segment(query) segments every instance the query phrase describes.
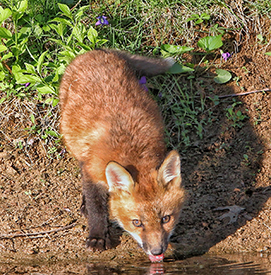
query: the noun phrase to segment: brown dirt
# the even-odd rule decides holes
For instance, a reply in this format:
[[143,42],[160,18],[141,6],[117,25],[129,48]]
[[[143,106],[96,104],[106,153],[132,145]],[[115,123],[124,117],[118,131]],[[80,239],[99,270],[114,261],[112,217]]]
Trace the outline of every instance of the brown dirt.
[[[212,120],[206,127],[203,139],[195,141],[189,150],[182,154],[182,169],[184,185],[187,191],[187,199],[176,232],[172,238],[172,247],[168,251],[169,257],[173,251],[180,257],[204,253],[233,252],[271,252],[271,189],[270,185],[271,173],[271,92],[259,92],[239,97],[235,101],[243,103],[236,106],[235,111],[239,110],[248,117],[235,122],[226,116],[233,103],[233,97],[221,99],[220,104],[211,106]],[[0,106],[0,212],[0,248],[1,262],[9,263],[21,261],[51,261],[64,260],[111,261],[112,265],[147,260],[145,255],[125,232],[120,238],[121,243],[115,248],[101,253],[93,253],[85,249],[84,244],[87,234],[86,221],[79,211],[81,200],[80,172],[77,163],[71,155],[64,150],[51,159],[46,156],[43,143],[24,130],[31,124],[29,118],[34,107],[26,101],[13,100]],[[199,78],[207,88],[201,91],[208,96],[212,87],[213,93],[217,95],[231,94],[267,88],[271,88],[270,70],[271,66],[271,58],[263,54],[267,48],[254,42],[245,44],[222,66],[231,71],[238,78],[225,85],[216,85],[210,79],[203,77]]]

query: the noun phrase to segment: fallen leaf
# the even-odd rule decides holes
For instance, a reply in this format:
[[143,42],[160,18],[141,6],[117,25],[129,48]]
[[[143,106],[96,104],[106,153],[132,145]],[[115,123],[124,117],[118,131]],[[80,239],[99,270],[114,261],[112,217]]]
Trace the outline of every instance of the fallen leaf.
[[220,220],[222,220],[226,218],[228,218],[231,220],[226,224],[231,224],[237,221],[238,217],[241,212],[245,210],[246,209],[237,205],[232,205],[234,206],[228,206],[215,208],[214,210],[217,211],[228,210],[230,211],[224,214],[217,218]]

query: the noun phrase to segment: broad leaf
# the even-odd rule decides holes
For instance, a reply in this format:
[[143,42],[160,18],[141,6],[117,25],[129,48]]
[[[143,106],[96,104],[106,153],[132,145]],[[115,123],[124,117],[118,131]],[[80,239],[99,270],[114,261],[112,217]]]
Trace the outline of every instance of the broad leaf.
[[195,48],[185,46],[181,46],[165,44],[161,46],[161,50],[165,51],[171,54],[182,54],[190,51],[194,49]]
[[21,74],[17,74],[17,75],[16,79],[18,84],[24,84],[29,83],[33,84],[40,83],[41,81],[39,77],[31,75]]
[[63,13],[63,14],[71,19],[72,19],[72,14],[68,6],[64,4],[58,3],[59,10],[60,9]]
[[25,12],[27,8],[28,2],[27,0],[23,0],[19,2],[19,6],[17,10],[17,12],[22,13],[24,13]]
[[0,45],[0,52],[6,51],[7,49],[7,47],[3,45]]
[[172,74],[176,74],[183,73],[192,72],[195,70],[191,68],[178,63],[175,63],[169,70],[168,72]]
[[231,73],[225,70],[221,69],[217,69],[216,71],[217,75],[214,79],[215,82],[219,84],[223,84],[229,81],[232,77]]
[[211,36],[205,37],[199,40],[198,42],[198,46],[208,52],[215,50],[219,48],[223,45],[222,39],[222,35],[217,35],[219,36]]
[[10,31],[2,27],[0,27],[0,38],[3,38],[8,39],[12,38],[12,35]]
[[0,25],[1,25],[3,21],[4,21],[11,16],[12,13],[10,9],[6,8],[8,9],[3,9],[0,7],[1,8],[0,11]]
[[97,31],[91,26],[88,31],[87,34],[87,36],[89,40],[92,44],[95,44],[97,39],[98,35]]
[[37,70],[40,75],[41,73],[41,67],[43,63],[45,56],[47,52],[48,51],[46,51],[42,53],[38,60],[37,65]]

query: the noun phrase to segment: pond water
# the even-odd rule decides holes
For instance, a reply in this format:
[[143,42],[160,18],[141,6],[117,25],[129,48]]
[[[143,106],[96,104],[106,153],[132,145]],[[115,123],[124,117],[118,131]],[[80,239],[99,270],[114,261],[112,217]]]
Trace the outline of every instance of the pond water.
[[116,265],[112,266],[108,263],[56,263],[48,265],[36,263],[26,265],[16,264],[0,264],[0,274],[29,274],[33,275],[52,274],[89,274],[104,275],[111,274],[115,275],[119,274],[124,275],[137,275],[168,274],[200,274],[202,275],[217,274],[221,275],[225,274],[230,275],[271,274],[271,255],[232,254],[223,254],[221,255],[206,255],[190,258],[183,260],[175,261],[169,260],[165,262],[152,264],[147,262],[140,262],[136,264],[131,264],[120,266]]

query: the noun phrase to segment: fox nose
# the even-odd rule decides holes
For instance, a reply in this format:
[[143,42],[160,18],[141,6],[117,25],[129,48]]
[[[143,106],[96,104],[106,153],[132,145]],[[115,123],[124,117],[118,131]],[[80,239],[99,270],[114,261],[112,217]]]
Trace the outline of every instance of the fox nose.
[[153,255],[161,255],[163,252],[163,248],[161,247],[157,247],[155,248],[154,248],[150,251],[152,254]]

